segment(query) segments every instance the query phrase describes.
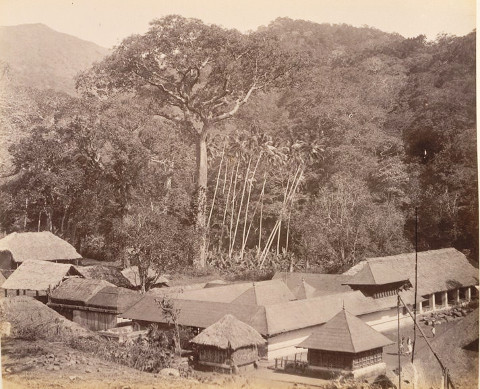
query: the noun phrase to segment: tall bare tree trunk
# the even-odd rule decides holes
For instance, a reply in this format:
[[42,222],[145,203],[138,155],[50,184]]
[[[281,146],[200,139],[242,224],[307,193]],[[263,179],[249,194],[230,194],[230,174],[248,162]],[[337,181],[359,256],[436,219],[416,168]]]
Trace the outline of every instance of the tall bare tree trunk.
[[202,268],[206,266],[207,248],[207,234],[206,223],[207,219],[206,210],[207,175],[208,172],[206,136],[208,129],[207,123],[205,124],[202,132],[197,139],[196,146],[197,178],[196,176],[197,198],[196,221],[196,228],[198,239],[199,239],[198,244],[197,255],[195,261],[195,267]]
[[[219,245],[221,249],[223,246],[223,238],[225,227],[225,223],[228,210],[230,194],[233,181],[234,169],[235,171],[234,166],[232,166],[232,170],[227,195],[225,202],[225,205],[223,219],[222,223],[220,240]],[[238,166],[238,161],[237,164]]]
[[24,222],[23,231],[26,231],[27,222],[28,214],[28,198],[26,198],[25,203],[25,207]]
[[236,239],[238,227],[240,219],[245,193],[246,188],[248,183],[248,178],[250,171],[251,159],[250,157],[248,164],[245,174],[243,188],[240,202],[238,212],[235,228],[233,238],[231,244],[229,254],[229,258],[232,255]]

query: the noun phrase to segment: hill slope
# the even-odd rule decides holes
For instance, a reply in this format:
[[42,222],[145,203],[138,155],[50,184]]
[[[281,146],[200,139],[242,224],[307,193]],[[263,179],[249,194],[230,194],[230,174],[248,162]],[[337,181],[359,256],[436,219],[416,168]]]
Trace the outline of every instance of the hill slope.
[[8,75],[16,84],[43,89],[53,89],[71,94],[75,92],[74,83],[74,77],[80,71],[88,68],[92,63],[100,60],[108,54],[109,50],[87,41],[82,40],[73,36],[55,31],[42,24],[27,24],[15,26],[0,27],[0,60],[3,64],[8,66]]

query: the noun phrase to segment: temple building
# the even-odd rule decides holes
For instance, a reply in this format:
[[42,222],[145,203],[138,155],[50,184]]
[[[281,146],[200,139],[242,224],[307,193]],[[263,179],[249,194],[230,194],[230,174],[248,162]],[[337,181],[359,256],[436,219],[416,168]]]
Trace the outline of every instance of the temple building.
[[[180,291],[173,288],[160,289],[164,294],[168,294],[179,311],[178,324],[183,327],[203,330],[228,314],[233,315],[239,320],[253,327],[267,342],[261,356],[270,360],[299,352],[297,346],[337,314],[343,305],[351,313],[377,331],[389,331],[397,327],[397,291],[406,305],[412,310],[415,303],[415,252],[392,256],[366,259],[360,262],[343,274],[293,273],[278,272],[272,280],[229,284],[212,287]],[[453,248],[418,252],[418,294],[417,301],[419,314],[469,304],[470,300],[478,296],[478,269],[471,265],[464,254]],[[169,322],[154,299],[159,295],[148,293],[120,316],[125,319],[132,320],[135,330],[145,330],[152,322],[163,328],[169,327]],[[412,320],[406,309],[401,308],[400,325],[412,325]]]
[[386,366],[383,360],[383,347],[395,343],[372,328],[367,324],[344,309],[343,309],[319,329],[314,332],[297,347],[308,349],[308,359],[309,369],[324,372],[333,375],[342,375],[351,376],[355,378],[385,374]]

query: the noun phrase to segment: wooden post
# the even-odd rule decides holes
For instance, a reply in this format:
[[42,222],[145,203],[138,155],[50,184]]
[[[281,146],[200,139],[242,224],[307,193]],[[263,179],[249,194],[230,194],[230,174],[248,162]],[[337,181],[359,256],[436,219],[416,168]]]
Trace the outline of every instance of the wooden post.
[[467,301],[471,301],[471,288],[469,287],[467,287],[465,293],[466,302]]
[[[414,325],[417,326],[428,347],[435,357],[439,364],[443,373],[446,369],[445,366],[438,355],[433,348],[426,335],[423,331],[421,327],[415,321]],[[399,302],[400,303],[401,302],[406,309],[411,318],[413,319],[414,317],[413,313],[411,312],[407,306],[403,301],[400,296],[398,296]],[[454,389],[454,385],[450,380],[449,385]],[[442,379],[443,381],[444,376],[442,373]],[[443,386],[443,382],[442,381],[442,386]]]
[[457,304],[457,306],[460,302],[460,292],[459,288],[457,288],[454,293],[455,293],[455,304]]
[[429,304],[432,311],[435,311],[436,310],[435,303],[435,293],[432,293],[429,298]]
[[400,300],[400,296],[401,295],[397,294],[397,343],[398,363],[398,389],[401,389],[401,364],[400,345]]
[[442,292],[442,308],[448,308],[448,293],[449,292],[446,291]]

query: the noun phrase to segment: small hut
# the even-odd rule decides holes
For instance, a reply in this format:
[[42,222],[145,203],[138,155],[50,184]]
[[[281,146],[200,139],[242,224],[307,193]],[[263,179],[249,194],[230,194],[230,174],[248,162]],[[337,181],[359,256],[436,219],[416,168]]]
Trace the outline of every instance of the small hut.
[[221,319],[207,328],[194,338],[191,341],[197,351],[199,364],[220,372],[235,372],[254,365],[259,360],[258,347],[265,344],[265,340],[255,329],[235,318],[233,315],[227,314]]
[[76,271],[74,266],[69,264],[59,264],[46,261],[34,260],[26,260],[2,283],[1,287],[4,291],[6,297],[16,291],[16,295],[20,295],[21,291],[25,295],[39,297],[42,301],[46,302],[46,296],[49,291],[60,285],[63,281],[72,277],[80,277],[81,275]]
[[394,343],[361,320],[343,309],[336,315],[296,347],[308,349],[308,359],[309,369],[328,373],[332,375],[342,375],[351,376],[355,378],[385,374],[386,366],[383,360],[383,347]]
[[36,260],[53,262],[58,263],[78,264],[82,258],[71,244],[48,231],[40,232],[27,232],[19,233],[15,232],[8,235],[0,240],[0,269],[16,269],[24,262],[28,260]]

